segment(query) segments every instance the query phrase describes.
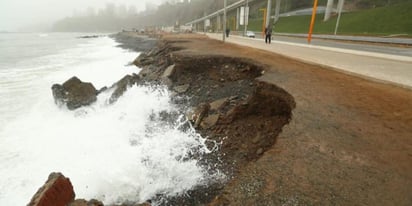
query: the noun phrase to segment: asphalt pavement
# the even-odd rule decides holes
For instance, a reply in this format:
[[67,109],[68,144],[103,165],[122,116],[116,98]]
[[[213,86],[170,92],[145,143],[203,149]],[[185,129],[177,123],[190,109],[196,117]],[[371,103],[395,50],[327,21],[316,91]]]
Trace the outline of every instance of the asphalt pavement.
[[[265,44],[264,40],[257,38],[255,39],[232,35],[225,40],[227,42],[241,45],[260,49],[275,53],[304,62],[320,65],[327,68],[379,82],[391,84],[407,88],[412,89],[412,58],[407,51],[406,55],[395,52],[387,52],[387,46],[380,46],[374,45],[374,50],[368,51],[364,49],[365,45],[361,44],[350,45],[354,43],[338,43],[345,45],[339,47],[334,43],[327,45],[323,45],[309,44],[305,42],[292,42],[274,38],[271,44]],[[206,33],[210,38],[222,40],[222,34]],[[412,49],[406,48],[408,52]]]

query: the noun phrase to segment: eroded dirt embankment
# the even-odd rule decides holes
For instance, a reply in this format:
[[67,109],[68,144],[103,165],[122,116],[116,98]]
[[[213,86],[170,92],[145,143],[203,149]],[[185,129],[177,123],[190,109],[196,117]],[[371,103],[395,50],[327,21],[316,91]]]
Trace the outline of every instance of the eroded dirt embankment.
[[[218,170],[223,170],[229,177],[234,179],[239,171],[251,161],[255,161],[276,142],[276,138],[283,128],[290,120],[295,103],[293,97],[284,90],[274,85],[259,81],[255,79],[264,73],[266,66],[249,59],[232,57],[221,55],[204,55],[175,46],[175,43],[184,43],[184,41],[171,41],[163,40],[152,50],[140,56],[133,62],[143,70],[139,74],[143,81],[165,84],[174,92],[173,99],[176,103],[189,106],[188,111],[188,117],[201,134],[211,140],[221,143],[218,156],[208,157],[210,161],[220,161]],[[173,198],[169,203],[193,205],[208,203],[218,194],[224,186],[223,182],[221,185],[212,185],[206,188],[197,188],[198,191],[190,191],[188,196]]]
[[[187,196],[169,199],[167,205],[203,205],[211,202],[211,205],[394,205],[412,205],[412,109],[412,91],[400,88],[369,81],[337,72],[315,65],[310,65],[276,54],[248,47],[248,48],[209,39],[203,35],[163,35],[163,41],[156,48],[141,56],[136,63],[145,69],[139,74],[126,77],[120,82],[120,88],[116,95],[121,93],[132,83],[139,83],[141,79],[153,83],[164,83],[175,92],[173,100],[180,105],[194,107],[198,115],[189,115],[200,132],[216,140],[224,140],[221,149],[225,154],[208,158],[217,160],[223,159],[225,164],[220,164],[220,168],[233,177],[225,184],[214,184],[204,188],[197,188],[188,192]],[[135,49],[140,40],[134,40],[136,34],[132,34],[132,38],[127,37],[127,48]],[[255,81],[256,76],[259,80],[270,83]],[[254,43],[265,45],[263,41]],[[190,95],[191,99],[181,97]],[[282,132],[276,137],[281,128]],[[286,91],[293,95],[293,99]]]
[[[165,62],[181,58],[211,57],[220,56],[230,59],[240,59],[265,69],[265,74],[257,79],[283,88],[292,94],[297,106],[293,111],[293,117],[276,139],[276,143],[266,150],[244,149],[254,146],[250,144],[240,145],[227,145],[228,149],[233,146],[232,156],[247,164],[234,169],[236,176],[223,189],[218,198],[213,200],[212,205],[411,205],[412,181],[412,141],[411,137],[412,131],[412,92],[398,87],[376,83],[327,69],[321,66],[307,64],[276,54],[252,48],[235,45],[209,39],[204,35],[167,35],[163,37],[172,47],[174,51],[161,61]],[[248,153],[266,151],[254,161],[242,160],[242,155],[246,160]],[[249,132],[228,126],[225,131]],[[245,139],[252,140],[258,135],[244,135]],[[252,86],[252,91],[258,91],[257,83]],[[256,41],[261,46],[275,46]],[[222,84],[229,78],[223,76]],[[195,62],[189,65],[200,65]],[[235,121],[228,125],[236,125]],[[252,114],[246,118],[253,118]],[[252,97],[248,96],[243,101]],[[204,96],[203,92],[198,96]],[[219,130],[215,128],[218,135]]]

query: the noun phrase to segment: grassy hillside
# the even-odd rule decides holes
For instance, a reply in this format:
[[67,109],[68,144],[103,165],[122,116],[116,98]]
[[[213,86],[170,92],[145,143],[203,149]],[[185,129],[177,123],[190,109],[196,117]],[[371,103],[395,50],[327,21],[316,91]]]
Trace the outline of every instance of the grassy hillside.
[[[401,3],[390,6],[348,13],[343,13],[341,17],[338,34],[355,35],[381,35],[404,34],[412,36],[412,1]],[[280,18],[279,22],[275,25],[275,32],[290,33],[307,33],[309,27],[311,16],[295,16],[291,17],[286,17]],[[317,15],[314,30],[313,32],[319,34],[334,34],[337,16],[332,17],[329,21],[323,23],[323,14],[321,15]],[[262,18],[251,20],[249,27],[251,30],[260,31],[262,26]]]

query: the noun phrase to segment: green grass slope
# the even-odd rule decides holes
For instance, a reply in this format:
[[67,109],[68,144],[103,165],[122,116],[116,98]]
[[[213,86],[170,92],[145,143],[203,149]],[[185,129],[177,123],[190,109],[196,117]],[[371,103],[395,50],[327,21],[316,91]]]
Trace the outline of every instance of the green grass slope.
[[[409,2],[401,3],[386,7],[381,7],[373,9],[358,11],[359,12],[342,13],[337,34],[348,35],[383,35],[404,34],[412,37],[412,1]],[[290,17],[282,17],[274,27],[275,32],[288,33],[308,33],[311,17],[312,16],[294,16]],[[316,16],[316,20],[313,33],[318,34],[333,34],[334,32],[337,19],[337,15],[332,17],[329,21],[323,23],[323,14]],[[260,31],[262,26],[262,19],[254,19],[250,21],[249,29],[256,31]]]

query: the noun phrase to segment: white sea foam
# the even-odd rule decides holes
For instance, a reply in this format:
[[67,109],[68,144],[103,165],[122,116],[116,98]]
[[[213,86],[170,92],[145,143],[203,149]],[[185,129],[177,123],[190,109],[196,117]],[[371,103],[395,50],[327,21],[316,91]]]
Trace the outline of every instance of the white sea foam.
[[[98,198],[107,203],[121,202],[125,200],[136,201],[144,201],[158,194],[174,195],[179,194],[199,184],[205,184],[209,178],[207,171],[198,164],[198,160],[189,157],[194,152],[201,154],[210,152],[205,145],[205,140],[191,129],[184,132],[179,129],[179,119],[173,124],[168,124],[156,118],[159,112],[177,110],[169,101],[169,95],[167,89],[133,86],[114,105],[107,105],[110,90],[100,95],[97,102],[90,106],[73,111],[57,107],[54,103],[50,88],[53,83],[60,83],[75,75],[84,81],[92,82],[96,87],[109,86],[126,74],[137,71],[135,67],[124,66],[137,55],[114,47],[111,39],[102,38],[88,41],[88,45],[79,45],[75,48],[62,51],[57,54],[30,61],[46,61],[49,57],[49,65],[41,65],[27,70],[16,68],[20,72],[9,78],[10,82],[1,84],[9,86],[10,90],[2,90],[0,95],[19,95],[14,98],[9,96],[0,105],[7,117],[1,117],[5,122],[0,128],[0,205],[25,205],[36,191],[44,182],[50,172],[60,172],[69,177],[74,186],[77,198]],[[25,78],[24,82],[18,81]]]

